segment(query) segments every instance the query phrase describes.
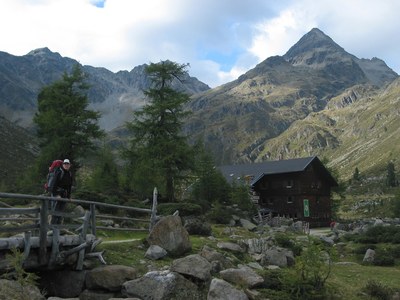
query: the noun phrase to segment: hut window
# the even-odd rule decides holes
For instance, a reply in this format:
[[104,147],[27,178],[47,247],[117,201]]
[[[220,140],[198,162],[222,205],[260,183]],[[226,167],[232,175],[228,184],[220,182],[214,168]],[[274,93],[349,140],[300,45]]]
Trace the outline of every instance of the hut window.
[[292,196],[288,196],[287,199],[287,203],[293,203],[293,197]]

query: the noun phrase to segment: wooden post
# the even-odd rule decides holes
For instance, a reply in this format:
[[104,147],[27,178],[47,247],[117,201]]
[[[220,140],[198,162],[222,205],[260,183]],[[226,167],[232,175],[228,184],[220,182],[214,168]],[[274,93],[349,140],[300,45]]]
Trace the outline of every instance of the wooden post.
[[96,235],[96,217],[95,208],[95,204],[90,204],[90,216],[91,222],[90,220],[91,226],[91,232],[95,237]]
[[158,192],[156,186],[153,191],[153,204],[151,213],[150,222],[149,231],[151,232],[157,220],[157,200]]
[[[80,234],[80,241],[81,245],[86,243],[86,234],[89,226],[90,218],[90,212],[86,211],[84,218],[84,221],[81,233]],[[83,263],[85,255],[85,247],[84,247],[79,251],[76,269],[77,270],[79,271],[83,269]]]
[[48,214],[49,200],[42,200],[42,204],[40,212],[40,221],[39,242],[39,264],[42,264],[41,265],[46,263],[47,247],[47,241],[48,219]]
[[32,235],[31,231],[29,231],[24,233],[24,251],[23,258],[24,262],[28,257],[31,249],[31,235]]

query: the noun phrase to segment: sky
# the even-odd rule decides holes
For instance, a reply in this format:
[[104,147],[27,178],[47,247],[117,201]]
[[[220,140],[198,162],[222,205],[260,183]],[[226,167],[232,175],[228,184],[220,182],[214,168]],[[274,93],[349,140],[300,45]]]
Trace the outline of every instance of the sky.
[[208,0],[0,0],[0,50],[16,56],[22,56],[35,49],[46,47],[64,57],[73,58],[83,65],[106,68],[114,72],[125,70],[129,71],[139,65],[168,59],[176,63],[189,63],[188,73],[213,88],[232,81],[269,57],[284,54],[305,34],[313,28],[319,28],[348,52],[359,58],[369,59],[377,57],[385,61],[388,66],[400,75],[400,0]]

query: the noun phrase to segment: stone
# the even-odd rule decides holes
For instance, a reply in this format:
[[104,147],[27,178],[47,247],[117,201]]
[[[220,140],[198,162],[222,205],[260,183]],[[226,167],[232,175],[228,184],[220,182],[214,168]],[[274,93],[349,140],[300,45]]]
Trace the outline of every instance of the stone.
[[147,240],[150,245],[157,245],[166,250],[170,256],[180,256],[185,253],[191,251],[191,244],[187,230],[183,227],[180,216],[167,216],[160,219],[155,225],[149,235]]
[[219,273],[222,279],[235,285],[243,286],[244,287],[249,288],[253,288],[259,286],[263,283],[264,283],[264,279],[253,270],[251,268],[247,267],[243,267],[238,269],[232,269],[234,268],[224,270]]
[[203,257],[197,254],[193,254],[179,259],[174,260],[170,268],[171,271],[179,273],[185,276],[185,277],[190,276],[199,280],[207,282],[211,279],[211,264]]
[[137,278],[137,273],[136,269],[127,266],[117,265],[110,265],[108,266],[102,266],[94,269],[88,272],[86,278],[86,287],[91,290],[100,289],[111,291],[120,291],[123,283],[130,280]]
[[39,285],[41,289],[46,290],[47,296],[55,296],[63,298],[74,298],[79,296],[85,288],[85,279],[87,271],[60,270],[58,271],[44,271],[39,274],[40,278]]
[[143,277],[134,280],[128,281],[124,283],[121,291],[123,296],[128,297],[137,297],[141,299],[163,300],[164,299],[187,299],[200,300],[205,299],[204,295],[199,290],[196,284],[195,284],[178,273],[167,270],[165,271],[154,271],[146,273]]
[[147,250],[145,254],[145,257],[149,259],[156,260],[164,257],[168,254],[166,250],[157,245],[151,245]]
[[214,278],[211,282],[207,297],[207,300],[233,300],[231,299],[240,300],[247,300],[249,299],[247,295],[241,290],[236,289],[234,286],[224,280],[216,278]]

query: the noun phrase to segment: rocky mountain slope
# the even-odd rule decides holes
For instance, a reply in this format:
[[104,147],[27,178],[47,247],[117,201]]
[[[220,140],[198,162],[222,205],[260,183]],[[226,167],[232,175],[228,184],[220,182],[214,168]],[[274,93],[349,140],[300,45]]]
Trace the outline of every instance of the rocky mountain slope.
[[348,53],[318,29],[313,29],[301,39],[283,56],[270,57],[234,81],[224,85],[194,96],[190,106],[193,114],[187,124],[186,130],[195,137],[202,136],[213,151],[219,163],[224,164],[228,163],[259,160],[267,157],[257,155],[264,151],[265,143],[285,132],[293,122],[304,119],[312,113],[322,111],[333,98],[338,96],[347,89],[356,85],[368,85],[378,87],[384,86],[398,77],[384,62],[375,58],[371,60],[359,59]]
[[[186,121],[184,130],[194,140],[201,137],[213,153],[218,164],[236,163],[317,155],[328,158],[332,165],[348,176],[356,166],[362,171],[379,169],[400,154],[400,150],[397,146],[399,105],[399,76],[380,59],[360,59],[347,52],[319,29],[313,29],[281,56],[270,57],[232,82],[212,89],[188,75],[183,84],[176,82],[176,87],[192,95],[192,99],[186,108],[193,113]],[[32,117],[36,109],[36,96],[41,87],[61,78],[64,71],[68,72],[77,61],[67,58],[45,48],[35,50],[24,56],[18,57],[0,51],[0,115],[26,128],[30,128]],[[110,133],[112,142],[119,143],[127,134],[123,125],[130,117],[131,111],[140,107],[144,103],[142,90],[150,86],[144,71],[145,64],[131,70],[114,73],[106,69],[83,66],[92,87],[89,92],[90,107],[103,113],[99,124]]]
[[[0,52],[0,115],[21,126],[32,127],[32,119],[37,107],[37,95],[42,87],[62,78],[64,72],[69,73],[77,61],[69,58],[63,57],[58,53],[53,53],[47,48],[33,50],[25,56],[14,56],[4,52]],[[143,89],[149,88],[149,81],[144,72],[145,65],[140,65],[129,71],[122,71],[114,73],[104,68],[98,68],[90,66],[82,66],[83,70],[88,76],[88,83],[92,86],[88,92],[90,108],[101,112],[100,126],[107,131],[122,125],[129,119],[132,111],[143,105]],[[210,89],[207,85],[188,75],[182,83],[178,81],[174,82],[175,87],[191,95]]]

